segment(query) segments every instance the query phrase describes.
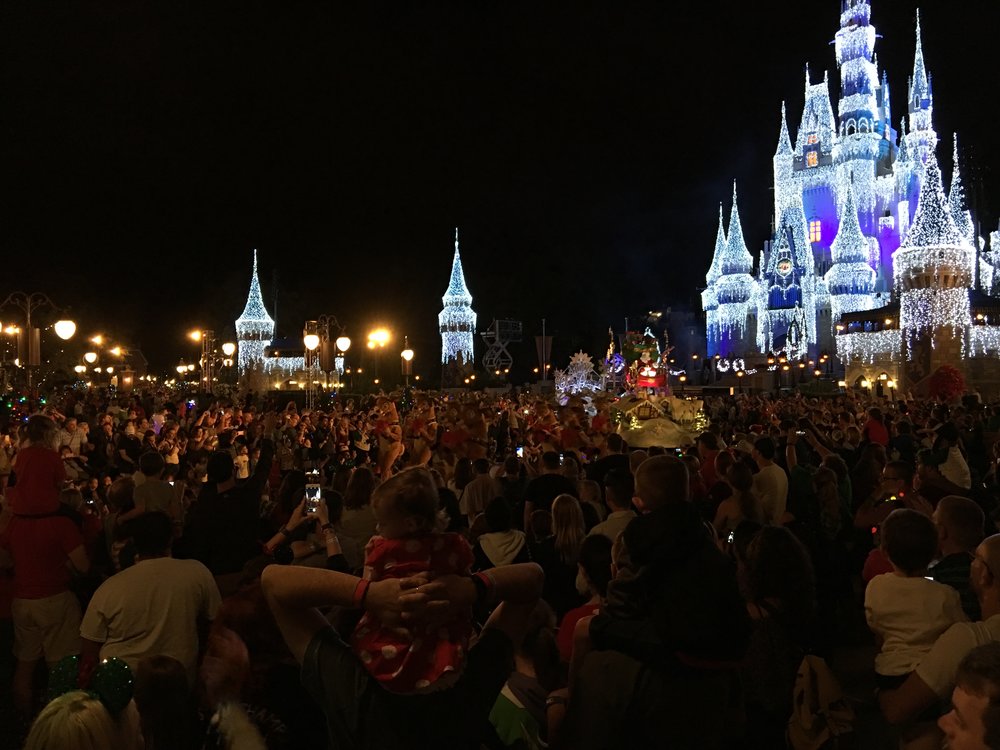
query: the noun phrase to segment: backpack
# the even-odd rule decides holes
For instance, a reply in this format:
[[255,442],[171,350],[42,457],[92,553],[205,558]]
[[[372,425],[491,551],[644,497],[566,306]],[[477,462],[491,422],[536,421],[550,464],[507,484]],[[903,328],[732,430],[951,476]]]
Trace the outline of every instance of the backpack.
[[793,689],[793,707],[786,734],[788,745],[795,750],[832,750],[841,746],[841,739],[853,733],[854,711],[824,659],[814,655],[806,655],[801,662]]

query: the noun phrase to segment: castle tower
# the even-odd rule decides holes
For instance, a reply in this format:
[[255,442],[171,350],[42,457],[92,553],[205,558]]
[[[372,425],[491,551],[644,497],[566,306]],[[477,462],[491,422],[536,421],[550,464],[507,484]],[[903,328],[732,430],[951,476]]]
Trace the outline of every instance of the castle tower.
[[755,337],[749,326],[750,309],[756,288],[753,276],[753,259],[745,243],[737,205],[736,187],[734,182],[732,208],[727,241],[721,258],[720,276],[716,283],[718,306],[718,317],[719,345],[716,353],[725,356],[744,353]]
[[937,145],[937,135],[933,128],[933,100],[932,79],[926,70],[923,54],[919,10],[916,19],[916,37],[914,67],[908,90],[908,104],[909,126],[908,145],[911,158],[925,164]]
[[721,274],[721,264],[727,241],[724,225],[722,207],[720,202],[719,211],[719,223],[716,242],[712,262],[706,276],[706,287],[702,292],[702,303],[706,316],[707,353],[709,357],[714,357],[718,349],[719,332],[718,327],[718,300],[716,284]]
[[972,248],[976,247],[974,227],[971,214],[966,204],[964,189],[961,178],[960,164],[957,140],[957,134],[953,134],[953,168],[952,177],[948,199],[949,210],[957,228],[960,234]]
[[959,365],[964,358],[966,333],[971,320],[969,294],[973,281],[974,252],[961,235],[947,207],[937,160],[932,150],[926,164],[925,177],[913,223],[904,242],[894,256],[894,274],[900,301],[900,326],[903,340],[904,358],[908,360],[907,376],[911,383],[926,377],[942,364]]
[[474,336],[477,318],[472,306],[473,298],[466,285],[459,251],[458,230],[456,226],[455,233],[455,248],[449,285],[442,299],[444,307],[439,315],[439,328],[442,340],[442,363],[447,363],[460,355],[464,364],[474,361]]
[[799,194],[800,190],[793,177],[794,152],[792,146],[788,128],[785,102],[783,100],[781,110],[781,122],[777,147],[772,160],[774,177],[775,203],[774,226],[780,226],[781,215],[786,206]]
[[[869,22],[871,9],[868,0],[844,0],[842,4],[841,27],[835,36],[836,57],[841,79],[841,94],[838,105],[839,139],[833,155],[837,168],[839,185],[853,184],[855,205],[860,213],[863,229],[870,237],[876,233],[873,225],[877,202],[876,167],[882,140],[878,125],[879,109],[877,95],[879,84],[877,69],[873,59],[876,31]],[[843,207],[845,200],[844,194],[837,194],[838,204]]]
[[867,310],[874,308],[875,274],[869,262],[869,243],[862,233],[855,204],[853,185],[849,184],[839,229],[831,247],[833,265],[824,277],[830,295],[833,323],[837,322],[843,313]]
[[241,377],[254,370],[263,371],[264,359],[264,350],[270,343],[274,337],[275,322],[268,313],[264,304],[258,277],[257,252],[255,248],[249,293],[245,307],[241,315],[235,322],[238,347],[238,369]]

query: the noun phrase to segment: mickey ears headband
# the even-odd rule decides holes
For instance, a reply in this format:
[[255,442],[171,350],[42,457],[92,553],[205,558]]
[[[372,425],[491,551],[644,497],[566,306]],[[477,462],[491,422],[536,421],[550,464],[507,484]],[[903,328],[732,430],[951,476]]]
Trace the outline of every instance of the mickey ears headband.
[[117,658],[104,659],[96,665],[81,663],[80,657],[75,655],[63,658],[52,667],[49,677],[48,701],[50,701],[68,692],[82,689],[99,700],[112,715],[117,715],[126,707],[133,697],[133,679],[131,670],[125,662]]

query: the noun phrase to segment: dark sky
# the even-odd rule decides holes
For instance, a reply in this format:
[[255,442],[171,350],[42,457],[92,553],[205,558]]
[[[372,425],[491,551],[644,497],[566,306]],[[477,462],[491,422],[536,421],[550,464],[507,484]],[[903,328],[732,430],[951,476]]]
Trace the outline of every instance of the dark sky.
[[[460,226],[465,270],[482,326],[495,317],[521,318],[532,335],[545,315],[557,334],[557,351],[581,346],[597,354],[608,325],[649,307],[693,302],[713,250],[717,209],[738,179],[746,241],[756,254],[769,233],[770,177],[781,100],[787,99],[793,130],[801,114],[805,63],[839,89],[831,41],[840,21],[838,0],[739,2],[492,3],[110,2],[6,3],[0,9],[0,241],[5,262],[4,289],[46,290],[58,303],[71,305],[83,332],[106,330],[166,368],[190,351],[182,335],[194,324],[226,331],[244,303],[252,247],[258,247],[266,299],[272,308],[277,281],[279,333],[298,336],[305,318],[335,312],[357,339],[376,320],[412,337],[419,370],[437,360],[436,316],[448,278],[454,225]],[[1000,149],[997,125],[1000,73],[995,40],[1000,8],[996,0],[932,1],[923,6],[925,58],[934,79],[936,128],[943,135],[958,129],[964,153],[976,155],[985,188],[984,229],[995,229],[1000,205]],[[880,67],[889,71],[895,121],[904,113],[905,86],[913,61],[914,0],[873,0]],[[939,152],[950,173],[950,135]]]

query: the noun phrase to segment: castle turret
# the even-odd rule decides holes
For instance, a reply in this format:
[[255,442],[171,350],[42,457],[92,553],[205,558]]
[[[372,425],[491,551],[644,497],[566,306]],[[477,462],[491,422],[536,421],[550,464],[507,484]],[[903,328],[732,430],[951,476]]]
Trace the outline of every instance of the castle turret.
[[722,257],[725,252],[727,242],[724,224],[722,206],[720,202],[719,211],[719,224],[712,262],[706,276],[706,288],[701,292],[703,310],[706,314],[706,330],[708,353],[710,357],[714,356],[718,348],[718,301],[716,283],[721,275],[721,269]]
[[719,349],[717,353],[727,356],[734,353],[740,353],[747,347],[744,340],[747,336],[751,302],[755,292],[755,283],[753,277],[753,259],[745,243],[738,210],[735,182],[734,184],[732,209],[726,246],[722,257],[720,277],[716,283],[718,305]]
[[443,308],[439,315],[439,328],[442,340],[442,364],[460,358],[465,364],[474,361],[474,336],[477,318],[472,306],[473,298],[466,285],[459,250],[458,230],[456,226],[455,233],[454,254],[449,285],[442,298]]
[[911,359],[919,365],[922,361],[927,374],[941,364],[960,362],[964,349],[965,332],[970,323],[969,291],[973,282],[973,251],[961,235],[947,207],[937,160],[932,150],[926,165],[924,182],[914,219],[906,238],[894,257],[894,277],[900,300],[900,325],[907,352],[918,351]]
[[255,248],[253,256],[252,272],[248,297],[243,312],[235,322],[238,347],[238,368],[241,376],[255,370],[263,372],[264,362],[264,350],[271,342],[274,336],[275,322],[269,315],[264,303],[258,275],[257,252]]
[[781,110],[781,120],[777,148],[772,160],[773,164],[775,195],[775,207],[774,224],[776,228],[780,222],[780,217],[783,210],[794,198],[798,191],[793,175],[794,152],[789,133],[785,103],[783,100]]
[[916,20],[916,35],[914,67],[908,91],[909,135],[908,138],[911,157],[924,164],[934,150],[937,143],[937,136],[933,128],[933,96],[931,79],[926,69],[922,47],[920,16],[918,10]]
[[966,204],[964,188],[962,183],[957,138],[957,134],[953,134],[953,168],[951,184],[948,199],[949,210],[953,220],[961,236],[971,247],[975,248],[975,233],[971,213],[968,209]]
[[869,261],[870,250],[868,241],[863,234],[858,219],[853,186],[849,184],[837,234],[831,247],[832,267],[824,276],[830,296],[833,321],[838,321],[843,313],[872,309],[873,305],[873,295],[875,288],[875,273]]

